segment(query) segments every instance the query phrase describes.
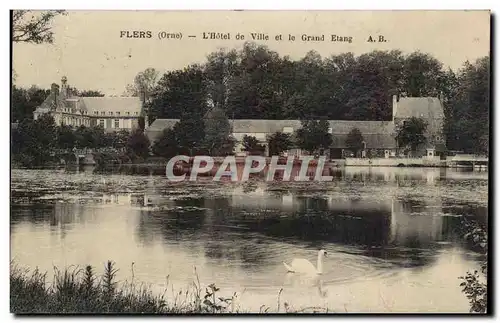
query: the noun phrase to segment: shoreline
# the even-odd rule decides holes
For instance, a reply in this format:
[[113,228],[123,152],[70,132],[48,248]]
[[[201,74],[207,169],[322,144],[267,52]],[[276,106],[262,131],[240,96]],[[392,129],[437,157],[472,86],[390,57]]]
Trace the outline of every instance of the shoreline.
[[250,311],[241,306],[239,300],[241,293],[233,292],[230,297],[225,296],[215,284],[201,284],[196,270],[192,281],[185,290],[181,289],[175,292],[176,297],[166,297],[168,285],[163,293],[155,293],[147,283],[135,281],[133,274],[130,281],[117,281],[116,276],[118,269],[113,261],[107,261],[102,274],[95,272],[95,268],[89,265],[82,267],[69,266],[60,270],[54,266],[54,278],[52,282],[47,281],[47,272],[41,272],[37,269],[31,270],[25,266],[20,267],[11,260],[10,269],[10,312],[17,315],[36,314],[83,314],[87,313],[106,314],[120,313],[137,314],[255,314],[280,313],[286,314],[309,313],[335,313],[321,306],[295,309],[286,302],[282,302],[280,298],[283,289],[276,291],[276,301],[272,305],[262,304],[259,311]]

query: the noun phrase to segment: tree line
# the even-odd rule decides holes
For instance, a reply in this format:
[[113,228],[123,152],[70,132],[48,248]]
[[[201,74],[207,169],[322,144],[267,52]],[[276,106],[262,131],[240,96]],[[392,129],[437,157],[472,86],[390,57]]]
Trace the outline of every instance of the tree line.
[[384,51],[373,51],[356,57],[350,52],[323,58],[314,51],[309,52],[302,59],[294,61],[267,48],[253,43],[246,43],[241,50],[219,50],[208,55],[205,63],[191,65],[183,69],[167,72],[149,89],[146,99],[150,123],[158,118],[199,118],[215,107],[221,110],[228,118],[241,119],[287,119],[310,120],[326,119],[341,120],[392,120],[392,95],[397,94],[404,97],[441,97],[444,105],[445,119],[444,128],[448,149],[468,152],[488,153],[489,134],[487,125],[489,121],[489,78],[490,64],[489,57],[483,57],[472,63],[466,61],[460,70],[445,69],[440,61],[426,53],[416,52],[404,55],[400,50]]
[[43,115],[35,120],[31,119],[25,119],[12,129],[11,134],[11,157],[13,162],[18,165],[25,167],[29,167],[44,166],[52,162],[58,163],[56,152],[58,150],[66,151],[70,156],[74,149],[90,148],[91,149],[108,148],[112,147],[122,160],[135,161],[147,158],[150,150],[149,148],[150,144],[148,139],[144,134],[141,128],[135,129],[131,131],[123,130],[116,132],[105,132],[103,128],[98,126],[92,127],[87,127],[83,126],[75,127],[67,125],[56,125],[52,116],[48,115]]
[[[489,78],[490,64],[489,57],[483,57],[472,63],[466,61],[462,68],[455,72],[449,69],[445,70],[441,62],[428,54],[417,52],[404,55],[401,51],[375,51],[355,57],[351,52],[323,58],[313,50],[299,60],[294,61],[267,48],[253,43],[246,43],[241,50],[219,50],[208,55],[205,63],[167,72],[160,77],[155,69],[149,68],[137,75],[132,84],[127,86],[124,95],[143,96],[150,123],[158,118],[192,119],[179,130],[187,136],[178,146],[187,147],[194,142],[201,143],[200,131],[209,112],[216,108],[217,113],[231,119],[288,119],[311,120],[329,119],[344,120],[390,120],[392,116],[392,95],[441,97],[444,105],[445,119],[444,132],[448,149],[473,153],[489,153],[489,109]],[[32,118],[32,113],[48,94],[48,90],[36,88],[23,89],[13,86],[11,120],[16,121]],[[99,91],[74,91],[81,96],[102,96]],[[208,130],[207,135],[214,137],[213,131]]]

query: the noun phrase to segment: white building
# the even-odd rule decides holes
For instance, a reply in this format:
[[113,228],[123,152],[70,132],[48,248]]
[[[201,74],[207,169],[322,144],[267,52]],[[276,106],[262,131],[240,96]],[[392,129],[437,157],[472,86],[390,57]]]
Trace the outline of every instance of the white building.
[[132,130],[138,126],[138,120],[142,112],[142,105],[139,97],[80,97],[72,95],[70,92],[66,77],[62,77],[60,90],[58,84],[52,84],[50,94],[45,100],[34,112],[34,120],[44,114],[49,114],[54,117],[55,122],[58,126],[63,124],[77,127],[82,125],[85,126],[100,126],[107,131]]

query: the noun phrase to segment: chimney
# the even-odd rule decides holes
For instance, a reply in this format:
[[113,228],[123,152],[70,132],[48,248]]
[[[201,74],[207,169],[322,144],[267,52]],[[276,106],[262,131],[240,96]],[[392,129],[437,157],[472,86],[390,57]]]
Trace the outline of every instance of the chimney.
[[66,75],[61,78],[61,95],[64,99],[65,98],[68,96],[68,88]]
[[55,84],[57,83],[52,83],[51,86],[51,94],[53,94],[58,95],[59,93],[59,85]]
[[395,94],[394,96],[393,94],[392,107],[392,119],[394,122],[394,117],[395,119],[397,109],[397,105],[399,101],[399,94]]
[[57,102],[59,94],[59,87],[56,83],[52,83],[51,86],[51,90],[50,95],[52,103],[51,101],[50,105],[51,103],[51,109],[54,109],[54,111],[57,107]]

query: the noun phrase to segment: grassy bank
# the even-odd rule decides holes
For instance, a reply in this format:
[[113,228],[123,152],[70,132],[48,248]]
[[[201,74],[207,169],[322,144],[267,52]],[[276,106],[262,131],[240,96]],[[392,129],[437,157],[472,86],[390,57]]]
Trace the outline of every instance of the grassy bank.
[[[48,283],[47,273],[42,273],[37,270],[29,271],[11,263],[10,278],[10,306],[11,312],[16,314],[79,313],[131,313],[157,314],[187,314],[202,313],[209,314],[232,313],[243,313],[248,312],[236,305],[237,293],[230,298],[220,297],[218,288],[213,284],[207,286],[203,289],[197,277],[187,290],[177,292],[170,298],[165,297],[166,291],[161,295],[154,294],[146,285],[134,282],[134,278],[129,282],[117,282],[116,277],[117,270],[112,262],[108,261],[101,276],[90,265],[84,268],[67,268],[61,271],[54,267],[54,276],[52,283]],[[260,313],[281,312],[291,313],[310,312],[329,312],[323,308],[307,308],[296,310],[285,303],[280,307],[280,291],[277,295],[277,308],[271,308],[264,305],[260,308]]]

